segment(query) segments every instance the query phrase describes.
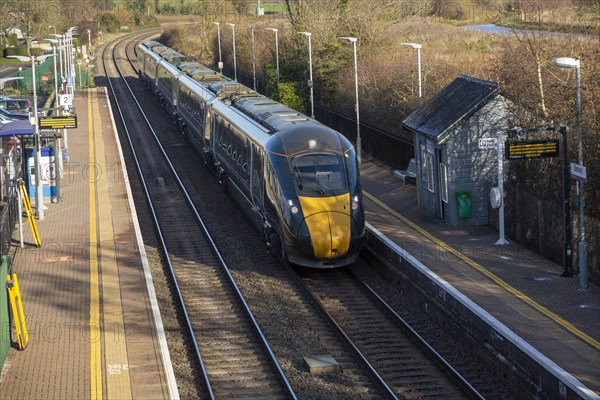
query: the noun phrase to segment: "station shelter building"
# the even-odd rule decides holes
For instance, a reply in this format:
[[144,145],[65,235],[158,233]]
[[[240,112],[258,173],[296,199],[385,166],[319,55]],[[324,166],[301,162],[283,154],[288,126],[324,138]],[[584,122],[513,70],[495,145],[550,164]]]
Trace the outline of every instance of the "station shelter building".
[[497,186],[498,166],[497,148],[492,147],[480,150],[480,139],[505,138],[512,117],[511,103],[498,92],[499,84],[461,74],[422,106],[403,120],[403,126],[413,134],[417,174],[416,179],[418,204],[421,211],[435,219],[454,227],[484,225],[489,224],[490,202],[490,189]]

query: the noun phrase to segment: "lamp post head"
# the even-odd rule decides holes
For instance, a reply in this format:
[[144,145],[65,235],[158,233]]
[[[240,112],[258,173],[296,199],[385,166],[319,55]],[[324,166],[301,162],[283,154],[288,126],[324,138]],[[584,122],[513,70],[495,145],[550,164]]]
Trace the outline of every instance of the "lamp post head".
[[553,64],[559,67],[566,68],[579,68],[580,66],[580,60],[578,59],[573,58],[569,57],[561,57],[553,59]]
[[422,47],[422,45],[417,43],[401,43],[401,45],[404,45],[409,46],[416,50],[417,49],[421,49]]
[[218,26],[220,26],[220,22],[211,22],[214,24]]
[[235,28],[235,24],[233,23],[227,23],[227,25],[232,26],[230,27]]
[[266,28],[266,30],[272,31],[276,33],[278,32],[278,29],[276,28]]
[[357,38],[355,37],[339,37],[340,40],[348,41],[350,43],[355,43],[357,42]]
[[248,25],[248,29],[250,30],[254,30],[254,26],[252,25]]
[[311,36],[311,32],[298,32],[296,33],[301,34],[307,37],[310,37]]

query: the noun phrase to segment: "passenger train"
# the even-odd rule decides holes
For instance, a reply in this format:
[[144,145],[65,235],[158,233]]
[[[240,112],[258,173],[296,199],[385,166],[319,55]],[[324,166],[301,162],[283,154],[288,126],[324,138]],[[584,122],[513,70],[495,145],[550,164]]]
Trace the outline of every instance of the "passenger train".
[[362,246],[365,233],[364,209],[356,154],[352,145],[343,135],[300,113],[235,82],[154,40],[138,44],[139,73],[195,149],[202,155],[206,165],[214,169],[220,182],[240,204],[261,233],[263,239],[275,255],[291,263],[307,267],[328,268],[345,266],[355,261]]

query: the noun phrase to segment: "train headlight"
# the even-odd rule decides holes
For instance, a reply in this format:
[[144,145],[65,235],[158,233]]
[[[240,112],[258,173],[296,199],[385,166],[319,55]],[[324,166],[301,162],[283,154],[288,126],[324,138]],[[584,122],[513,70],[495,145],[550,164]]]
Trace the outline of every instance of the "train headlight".
[[352,201],[351,206],[352,210],[354,211],[358,210],[359,206],[359,197],[360,196],[356,195],[352,197]]
[[288,205],[290,209],[290,210],[293,214],[297,214],[299,210],[300,209],[296,206],[295,206],[293,201],[292,200],[288,200]]

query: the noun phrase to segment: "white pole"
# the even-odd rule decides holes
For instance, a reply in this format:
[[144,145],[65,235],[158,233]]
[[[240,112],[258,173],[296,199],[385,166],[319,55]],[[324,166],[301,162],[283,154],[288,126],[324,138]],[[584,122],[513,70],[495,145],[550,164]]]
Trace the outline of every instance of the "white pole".
[[278,35],[278,29],[276,28],[266,28],[266,30],[274,31],[275,35],[275,40],[276,60],[276,70],[275,68],[276,75],[276,80],[278,85],[280,81],[279,59]]
[[308,39],[309,64],[309,76],[308,85],[310,92],[311,117],[314,119],[314,100],[313,85],[312,62],[312,57],[311,36],[311,32],[297,32],[307,37]]
[[253,88],[255,92],[257,91],[256,80],[256,74],[255,53],[255,41],[254,30],[254,26],[250,25],[249,28],[251,30],[252,44],[252,56],[253,76]]
[[497,242],[494,243],[497,245],[505,245],[509,244],[509,241],[505,239],[505,227],[504,204],[503,181],[503,163],[504,145],[504,141],[502,137],[498,134],[497,141],[497,151],[498,173],[498,186],[500,194],[500,199],[501,205],[499,209],[499,238]]
[[219,62],[219,66],[220,72],[222,75],[223,71],[222,57],[221,44],[220,25],[220,23],[219,22],[212,22],[217,25],[218,31],[218,42]]
[[280,80],[280,76],[279,57],[278,36],[278,30],[274,30],[275,34],[276,54],[276,74],[277,82],[279,85]]
[[34,121],[34,162],[35,182],[36,190],[35,194],[36,206],[36,212],[38,219],[43,220],[44,218],[43,189],[41,185],[41,147],[37,111],[37,99],[36,76],[35,62],[36,60],[35,56],[31,56],[32,66],[33,99],[34,106],[33,115]]
[[311,34],[308,35],[309,58],[309,82],[308,82],[310,90],[310,94],[311,114],[311,118],[315,119],[314,112],[314,90],[313,88],[314,84],[313,80],[312,61],[312,55],[311,38]]
[[[63,165],[61,147],[61,139],[57,137],[55,148],[55,157],[57,158],[59,167],[59,171],[55,171],[55,179],[58,179],[59,176],[62,177]],[[57,67],[56,59],[57,57],[56,50],[56,46],[53,46],[54,69],[55,91],[55,108],[58,108],[59,96],[58,86]]]
[[[577,192],[579,196],[579,220],[580,240],[578,246],[579,283],[579,290],[588,290],[587,277],[587,246],[585,238],[584,188],[584,183],[576,180],[577,188]],[[583,166],[582,132],[582,114],[580,82],[580,62],[578,62],[576,68],[576,85],[577,107],[577,123],[578,145],[578,157],[579,165]]]
[[54,72],[55,92],[55,104],[58,104],[59,98],[58,85],[57,74],[56,51],[56,47],[57,46],[53,45],[53,52],[54,68]]
[[232,27],[233,45],[233,49],[234,69],[234,81],[238,82],[237,81],[237,64],[236,55],[235,36],[235,24],[231,23],[228,23],[228,25]]
[[355,106],[357,125],[356,129],[357,131],[357,154],[358,164],[361,165],[361,153],[362,147],[361,143],[360,128],[359,105],[358,67],[357,62],[357,40],[353,41],[354,56],[355,88],[355,94],[356,102]]
[[421,65],[421,57],[420,52],[421,48],[419,47],[417,48],[418,68],[418,107],[421,108],[422,104],[422,84]]

